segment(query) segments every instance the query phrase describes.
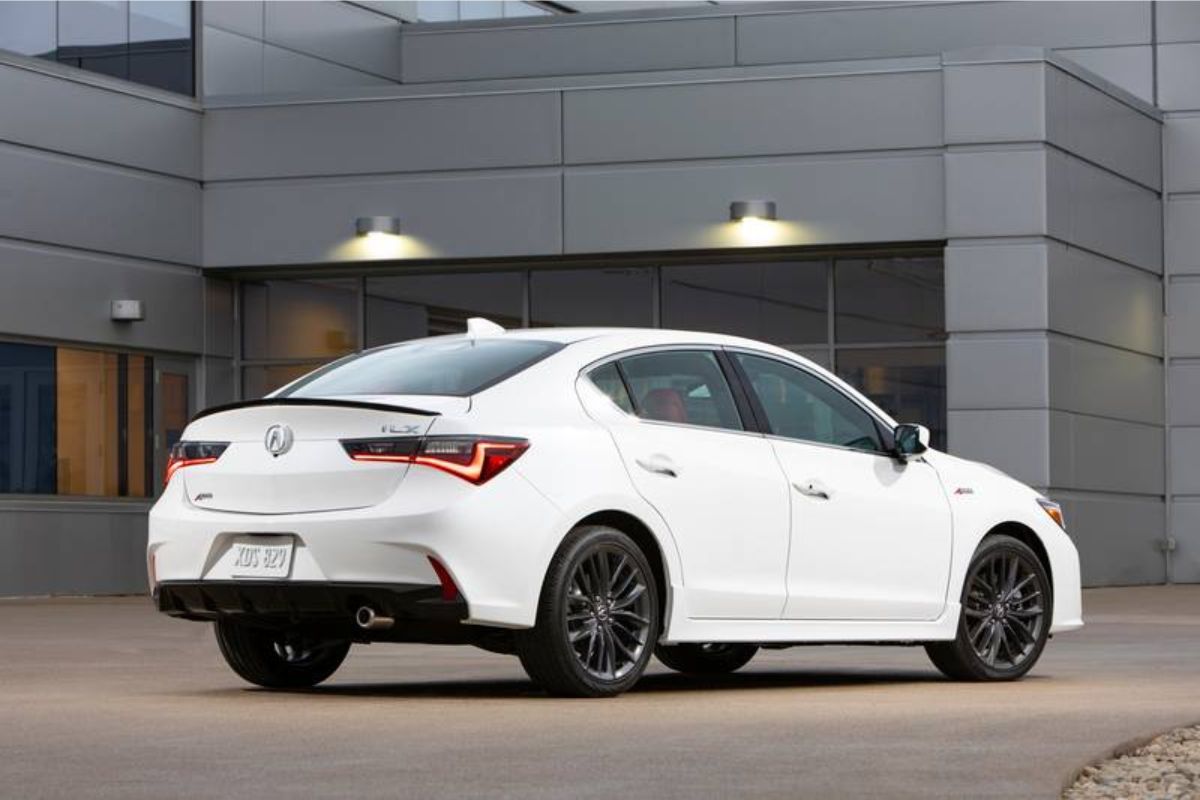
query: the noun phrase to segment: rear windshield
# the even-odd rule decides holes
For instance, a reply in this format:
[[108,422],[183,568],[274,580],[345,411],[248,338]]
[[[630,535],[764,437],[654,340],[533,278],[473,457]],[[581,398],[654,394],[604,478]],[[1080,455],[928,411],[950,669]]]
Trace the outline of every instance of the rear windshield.
[[462,396],[474,394],[514,375],[561,348],[561,343],[523,339],[454,339],[427,340],[369,351],[333,363],[306,376],[276,395],[282,397],[319,397],[388,394]]

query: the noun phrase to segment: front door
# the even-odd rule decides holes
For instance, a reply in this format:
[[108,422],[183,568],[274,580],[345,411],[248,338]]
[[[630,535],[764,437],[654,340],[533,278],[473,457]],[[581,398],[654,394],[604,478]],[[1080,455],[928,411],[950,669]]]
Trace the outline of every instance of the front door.
[[940,615],[945,605],[951,553],[951,520],[948,501],[933,468],[919,458],[904,462],[885,454],[878,427],[871,414],[841,389],[813,373],[769,357],[739,353],[735,354],[770,428],[772,443],[791,487],[791,548],[787,573],[788,597],[783,617],[790,619],[930,620]]
[[778,619],[784,606],[788,540],[788,492],[770,443],[758,433],[747,432],[723,371],[713,351],[696,349],[649,352],[620,359],[619,366],[607,365],[592,373],[593,381],[604,382],[603,369],[629,393],[629,406],[636,414],[610,428],[631,477],[639,493],[661,513],[671,530],[681,555],[686,613],[694,618]]

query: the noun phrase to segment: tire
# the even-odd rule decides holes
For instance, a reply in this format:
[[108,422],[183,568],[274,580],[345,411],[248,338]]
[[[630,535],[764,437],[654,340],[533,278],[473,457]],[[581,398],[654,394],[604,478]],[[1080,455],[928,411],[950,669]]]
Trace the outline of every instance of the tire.
[[662,663],[671,669],[680,673],[702,675],[716,675],[733,673],[748,663],[758,651],[758,645],[735,643],[688,644],[660,645],[655,649],[655,654]]
[[247,682],[271,689],[309,688],[326,680],[341,666],[351,646],[348,641],[317,642],[284,632],[255,628],[227,620],[215,622],[215,632],[220,651],[231,668]]
[[961,598],[961,609],[956,638],[951,641],[926,643],[925,648],[933,664],[950,679],[965,681],[1002,681],[1018,679],[1027,673],[1039,659],[1048,637],[1053,608],[1052,586],[1044,565],[1028,545],[1010,536],[993,534],[983,540],[972,559],[965,578]]
[[659,598],[654,574],[644,554],[632,539],[615,528],[597,525],[576,527],[563,541],[549,566],[539,601],[535,626],[516,635],[516,653],[530,678],[552,695],[575,697],[612,697],[629,689],[639,680],[650,658],[660,630]]

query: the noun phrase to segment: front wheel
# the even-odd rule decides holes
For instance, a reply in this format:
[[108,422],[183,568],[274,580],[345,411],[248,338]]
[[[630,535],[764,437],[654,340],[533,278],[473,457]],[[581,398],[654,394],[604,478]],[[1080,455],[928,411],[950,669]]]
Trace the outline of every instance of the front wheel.
[[694,644],[659,645],[654,652],[664,665],[677,672],[702,675],[715,675],[732,673],[744,666],[754,657],[758,650],[757,645],[734,643],[706,643]]
[[516,651],[529,677],[553,695],[581,697],[601,697],[618,695],[633,686],[644,671],[659,633],[659,604],[655,578],[647,560],[637,544],[624,533],[608,526],[583,526],[571,532],[551,561],[539,602],[535,627],[516,636]]
[[936,667],[951,679],[971,681],[1015,680],[1026,674],[1040,657],[1048,636],[1052,609],[1052,587],[1045,568],[1030,547],[1015,538],[1003,535],[985,537],[974,556],[967,572],[962,593],[960,619],[954,641],[928,643],[925,650]]
[[230,667],[246,681],[266,688],[279,689],[312,687],[326,680],[341,666],[351,646],[348,641],[318,641],[290,632],[255,628],[227,620],[220,620],[215,623],[215,633],[220,650]]

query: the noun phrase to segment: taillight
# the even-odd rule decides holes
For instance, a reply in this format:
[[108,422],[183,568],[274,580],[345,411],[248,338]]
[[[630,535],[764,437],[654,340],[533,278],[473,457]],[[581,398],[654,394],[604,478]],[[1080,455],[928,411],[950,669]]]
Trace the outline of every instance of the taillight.
[[218,459],[228,446],[228,442],[206,442],[182,441],[175,444],[169,452],[164,478],[164,487],[169,483],[173,475],[180,469],[185,467],[213,463]]
[[404,438],[345,440],[341,444],[354,461],[404,463],[417,464],[436,468],[478,485],[485,483],[508,467],[531,446],[526,439],[501,437],[463,436],[432,436],[421,439]]

